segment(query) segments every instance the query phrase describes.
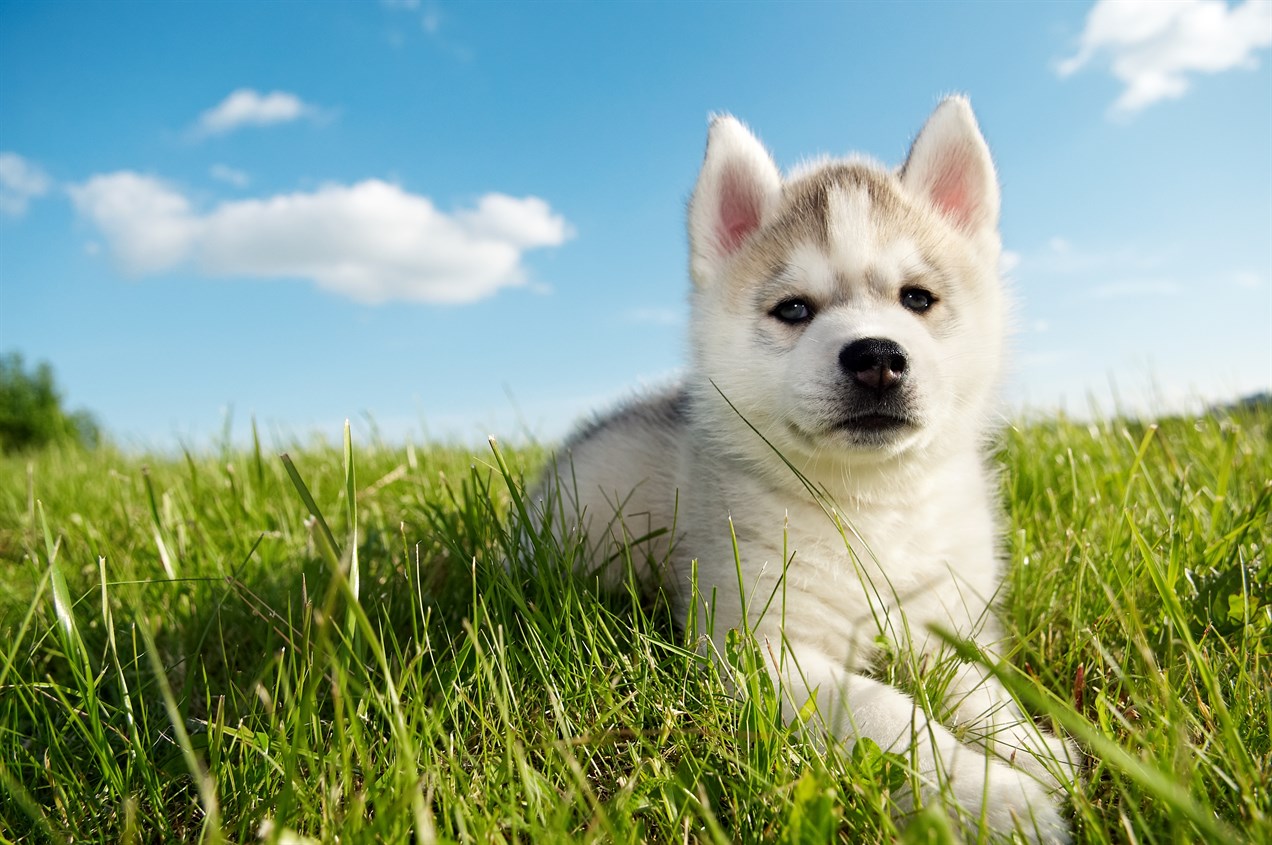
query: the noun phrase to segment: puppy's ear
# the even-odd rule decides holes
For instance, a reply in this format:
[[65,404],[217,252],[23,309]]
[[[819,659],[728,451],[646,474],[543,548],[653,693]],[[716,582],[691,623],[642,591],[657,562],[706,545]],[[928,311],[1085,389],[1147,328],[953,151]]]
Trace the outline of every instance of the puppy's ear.
[[689,206],[689,233],[691,252],[691,272],[696,283],[704,284],[716,276],[722,264],[740,249],[771,213],[779,198],[781,189],[781,174],[766,149],[742,123],[729,115],[714,117],[710,126],[705,159]]
[[958,229],[973,236],[997,230],[1000,205],[1000,192],[991,156],[967,99],[961,96],[951,96],[942,101],[933,112],[914,142],[900,175],[902,183],[915,194],[925,197]]

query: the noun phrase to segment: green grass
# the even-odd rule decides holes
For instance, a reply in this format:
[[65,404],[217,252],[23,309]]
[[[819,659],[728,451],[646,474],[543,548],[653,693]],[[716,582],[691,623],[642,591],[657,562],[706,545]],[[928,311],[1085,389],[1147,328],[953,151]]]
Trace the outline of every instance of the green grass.
[[[928,809],[905,828],[894,819],[888,795],[906,780],[905,761],[861,743],[850,753],[804,745],[779,720],[772,691],[759,682],[739,701],[683,638],[665,602],[636,591],[604,596],[568,573],[580,550],[536,537],[537,577],[507,575],[501,566],[519,540],[520,485],[547,457],[541,450],[486,452],[358,445],[292,449],[289,463],[256,449],[178,459],[59,449],[0,461],[0,840],[28,842],[822,842],[943,841],[951,836],[943,815]],[[1046,712],[1077,737],[1090,759],[1071,800],[1078,842],[1272,842],[1272,564],[1269,560],[1272,414],[1256,409],[1214,418],[1089,426],[1054,420],[1007,431],[1003,449],[1009,576],[1002,614],[1022,642],[1003,675],[1035,714]]]

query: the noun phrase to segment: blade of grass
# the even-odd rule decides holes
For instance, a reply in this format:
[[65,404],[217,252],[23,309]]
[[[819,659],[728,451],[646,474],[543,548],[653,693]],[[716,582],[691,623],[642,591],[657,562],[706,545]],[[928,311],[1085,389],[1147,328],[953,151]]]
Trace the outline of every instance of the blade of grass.
[[165,538],[163,524],[159,511],[150,471],[148,467],[143,467],[142,472],[143,481],[147,492],[149,506],[153,524],[153,538],[157,548],[162,566],[169,579],[177,579],[177,568]]
[[1119,770],[1156,799],[1172,808],[1215,842],[1233,842],[1236,834],[1230,827],[1197,804],[1185,786],[1172,779],[1169,773],[1145,763],[1124,749],[1067,704],[1010,665],[987,660],[976,645],[938,627],[933,627],[933,633],[945,642],[963,660],[981,665],[1033,712],[1046,714],[1089,749],[1101,760]]
[[312,495],[288,454],[283,452],[280,457],[293,484],[314,521],[317,529],[315,533],[318,550],[336,572],[340,569],[341,552],[330,529]]
[[[348,588],[352,602],[356,603],[359,599],[360,583],[358,515],[354,455],[352,444],[350,422],[346,419],[344,425],[344,460],[346,515],[349,535],[347,547],[349,551]],[[346,633],[352,639],[356,631],[356,621],[349,610],[346,620]]]
[[179,748],[188,770],[195,782],[204,815],[201,839],[206,842],[218,843],[223,841],[219,805],[215,784],[194,748],[185,726],[182,714],[174,696],[148,624],[139,617],[136,624],[142,638],[149,664],[162,698],[175,741]]

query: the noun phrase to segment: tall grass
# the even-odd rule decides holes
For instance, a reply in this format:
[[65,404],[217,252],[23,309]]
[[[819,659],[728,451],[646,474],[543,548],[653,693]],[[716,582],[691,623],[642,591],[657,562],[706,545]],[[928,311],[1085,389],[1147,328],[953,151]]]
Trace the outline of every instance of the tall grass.
[[[945,816],[930,809],[903,826],[889,798],[906,779],[905,760],[860,742],[852,751],[810,747],[781,722],[774,692],[760,684],[739,700],[697,653],[663,600],[637,589],[602,594],[571,571],[582,549],[523,529],[521,484],[547,457],[538,449],[473,453],[455,449],[347,445],[290,449],[287,461],[265,453],[255,448],[175,459],[56,449],[0,463],[0,840],[27,842],[592,842],[790,842],[949,841]],[[1030,708],[1064,725],[1088,753],[1085,775],[1070,797],[1078,842],[1272,842],[1272,615],[1272,565],[1266,555],[1272,527],[1272,414],[1256,409],[1198,419],[1080,425],[1059,420],[1008,430],[1002,450],[1010,564],[1002,614],[1021,644],[999,671]],[[533,548],[535,573],[503,570],[519,543]]]

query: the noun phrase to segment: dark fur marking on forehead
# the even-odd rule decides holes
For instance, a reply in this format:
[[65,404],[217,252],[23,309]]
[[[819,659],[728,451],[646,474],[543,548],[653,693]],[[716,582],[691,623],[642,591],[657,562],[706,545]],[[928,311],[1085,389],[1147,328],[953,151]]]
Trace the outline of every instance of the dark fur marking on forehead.
[[901,208],[904,202],[895,176],[876,167],[859,163],[835,162],[786,183],[783,187],[783,203],[771,228],[792,240],[810,238],[821,247],[829,243],[830,216],[829,197],[833,189],[863,188],[871,203],[880,214],[894,214]]

